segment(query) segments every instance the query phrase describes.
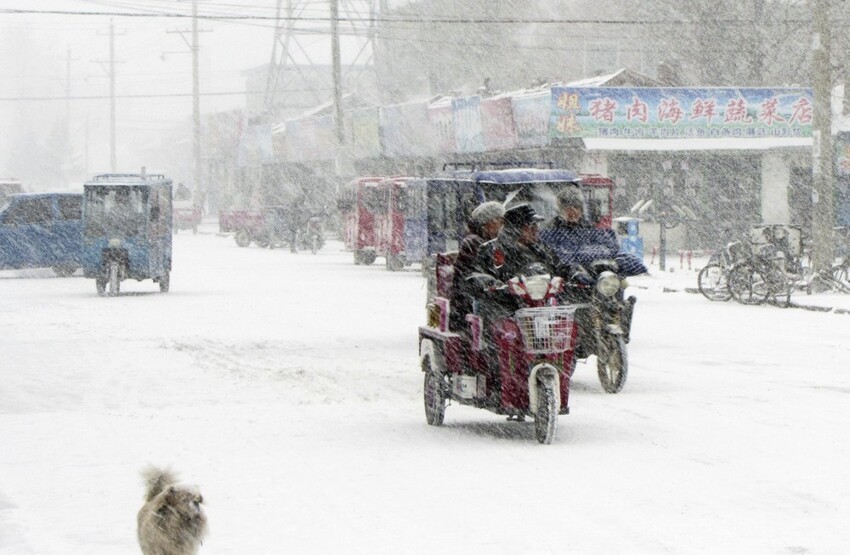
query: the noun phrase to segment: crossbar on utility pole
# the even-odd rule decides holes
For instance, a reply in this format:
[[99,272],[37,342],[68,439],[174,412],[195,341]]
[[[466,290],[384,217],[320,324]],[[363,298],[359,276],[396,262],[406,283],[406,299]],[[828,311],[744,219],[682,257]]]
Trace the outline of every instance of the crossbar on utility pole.
[[830,61],[831,45],[830,22],[831,4],[830,0],[815,0],[813,13],[814,33],[812,46],[813,53],[814,130],[813,135],[813,199],[812,209],[813,253],[812,262],[816,271],[825,271],[831,267],[834,256],[834,248],[832,230],[835,223],[835,185],[833,175],[834,154],[831,132],[831,72]]

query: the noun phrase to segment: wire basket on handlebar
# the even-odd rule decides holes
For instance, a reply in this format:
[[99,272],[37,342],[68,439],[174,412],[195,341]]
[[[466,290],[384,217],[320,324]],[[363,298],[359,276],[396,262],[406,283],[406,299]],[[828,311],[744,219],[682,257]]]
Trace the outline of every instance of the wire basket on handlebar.
[[574,333],[574,313],[577,307],[570,305],[566,306],[552,306],[525,308],[516,311],[515,316],[516,321],[521,331],[527,352],[537,354],[552,354],[571,350]]

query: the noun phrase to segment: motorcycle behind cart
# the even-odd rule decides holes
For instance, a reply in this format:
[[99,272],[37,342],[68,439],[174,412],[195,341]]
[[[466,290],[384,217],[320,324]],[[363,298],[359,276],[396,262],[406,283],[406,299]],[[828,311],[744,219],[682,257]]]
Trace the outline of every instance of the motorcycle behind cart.
[[518,420],[534,417],[535,438],[541,443],[550,444],[555,437],[558,415],[569,413],[570,380],[575,367],[574,347],[577,331],[574,317],[577,306],[557,304],[565,282],[561,277],[551,277],[542,267],[511,279],[506,285],[483,273],[475,276],[482,302],[491,307],[485,315],[466,314],[469,330],[459,333],[449,330],[450,292],[454,254],[439,254],[436,261],[437,295],[432,301],[428,325],[419,328],[420,359],[424,377],[424,401],[427,424],[442,425],[448,400],[480,408]]
[[82,218],[83,222],[83,269],[86,277],[95,279],[97,294],[115,296],[119,295],[121,282],[126,279],[144,280],[150,279],[159,284],[160,291],[164,293],[169,291],[172,260],[172,182],[162,175],[148,174],[143,172],[139,174],[100,174],[84,185]]

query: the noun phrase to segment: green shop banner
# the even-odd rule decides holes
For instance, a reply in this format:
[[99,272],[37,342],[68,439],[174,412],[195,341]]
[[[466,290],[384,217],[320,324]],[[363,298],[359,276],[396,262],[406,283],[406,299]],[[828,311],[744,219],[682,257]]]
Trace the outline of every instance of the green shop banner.
[[791,138],[812,136],[813,110],[813,98],[811,89],[797,88],[708,88],[552,87],[549,137],[556,142],[563,139],[578,138],[670,139],[675,138]]

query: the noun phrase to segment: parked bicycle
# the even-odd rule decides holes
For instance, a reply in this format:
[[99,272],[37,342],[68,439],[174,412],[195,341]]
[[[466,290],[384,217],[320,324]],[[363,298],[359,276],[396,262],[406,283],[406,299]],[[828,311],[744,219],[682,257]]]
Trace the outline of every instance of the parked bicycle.
[[792,292],[797,285],[807,282],[806,269],[803,264],[802,234],[798,226],[779,224],[752,225],[747,240],[750,247],[750,256],[744,260],[736,262],[730,270],[728,276],[728,287],[733,297],[743,304],[761,304],[767,302],[789,306]]
[[846,225],[833,228],[833,233],[836,244],[839,246],[839,256],[829,270],[821,271],[814,274],[807,285],[807,290],[810,294],[813,290],[820,289],[824,289],[847,294],[850,294],[850,225]]
[[701,294],[711,301],[728,301],[733,297],[728,285],[729,272],[736,262],[745,260],[751,257],[750,247],[746,242],[734,241],[729,243],[723,248],[713,253],[708,262],[700,271],[698,275],[698,288]]

